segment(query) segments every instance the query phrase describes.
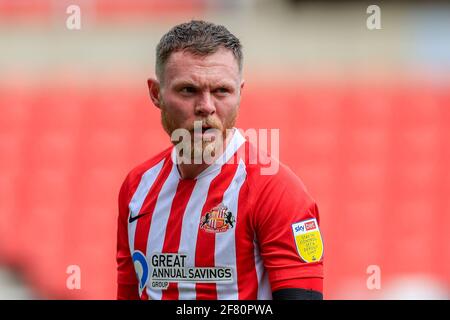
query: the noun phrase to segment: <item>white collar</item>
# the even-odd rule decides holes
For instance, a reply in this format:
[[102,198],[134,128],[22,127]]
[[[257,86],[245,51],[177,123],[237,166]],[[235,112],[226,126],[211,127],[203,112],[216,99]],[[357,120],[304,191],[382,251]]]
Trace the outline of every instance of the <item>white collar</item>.
[[[198,175],[195,179],[198,179],[216,170],[220,169],[222,165],[228,162],[246,140],[237,128],[233,127],[232,136],[222,155],[218,157],[215,161]],[[176,149],[174,145],[171,152],[171,159],[174,166],[176,166],[177,160]],[[176,172],[179,176],[180,179],[182,179],[177,168]]]

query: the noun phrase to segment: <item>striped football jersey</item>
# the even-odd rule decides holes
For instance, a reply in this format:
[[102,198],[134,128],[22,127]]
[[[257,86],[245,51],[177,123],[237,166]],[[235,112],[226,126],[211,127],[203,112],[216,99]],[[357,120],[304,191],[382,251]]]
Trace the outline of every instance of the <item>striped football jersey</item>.
[[[320,233],[318,208],[301,181],[290,169],[280,163],[276,174],[267,175],[260,173],[266,161],[252,161],[252,152],[263,155],[236,129],[222,156],[194,179],[181,179],[176,163],[176,149],[172,146],[134,169],[127,176],[120,190],[117,244],[118,284],[118,298],[163,299],[271,299],[275,290],[289,286],[290,281],[311,278],[323,278],[323,245]],[[127,293],[127,288],[131,288],[132,294]]]

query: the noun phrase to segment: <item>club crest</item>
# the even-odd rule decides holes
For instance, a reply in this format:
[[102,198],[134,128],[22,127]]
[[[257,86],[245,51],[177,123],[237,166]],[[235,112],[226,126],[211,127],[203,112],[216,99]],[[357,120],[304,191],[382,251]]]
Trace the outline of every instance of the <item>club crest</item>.
[[232,213],[226,206],[221,203],[221,204],[213,208],[205,213],[202,217],[200,223],[200,228],[207,232],[216,233],[220,233],[225,232],[231,228],[234,228],[235,218]]

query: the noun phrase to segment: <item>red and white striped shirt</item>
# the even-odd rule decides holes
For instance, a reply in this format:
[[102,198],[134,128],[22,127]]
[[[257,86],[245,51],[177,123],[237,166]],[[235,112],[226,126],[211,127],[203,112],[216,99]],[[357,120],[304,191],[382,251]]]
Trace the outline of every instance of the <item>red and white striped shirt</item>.
[[296,287],[293,283],[306,279],[323,279],[323,247],[309,262],[306,251],[309,244],[299,246],[297,231],[304,230],[302,223],[307,222],[304,226],[319,229],[319,219],[317,206],[298,177],[288,168],[281,163],[275,175],[261,175],[262,164],[252,164],[248,156],[256,149],[236,129],[220,160],[210,166],[194,179],[182,179],[175,163],[175,147],[171,147],[132,170],[122,185],[119,196],[119,208],[117,250],[118,276],[118,298],[165,299],[271,299],[273,291],[286,287]]

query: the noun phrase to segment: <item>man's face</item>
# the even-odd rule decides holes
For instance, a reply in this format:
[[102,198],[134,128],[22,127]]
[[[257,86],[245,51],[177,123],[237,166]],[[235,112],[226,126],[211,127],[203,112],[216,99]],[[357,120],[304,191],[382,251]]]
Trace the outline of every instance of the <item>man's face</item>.
[[[163,80],[160,84],[159,106],[161,110],[162,124],[167,133],[171,136],[174,130],[182,128],[191,132],[193,142],[194,136],[194,121],[202,121],[203,130],[210,128],[219,130],[225,140],[226,129],[234,127],[240,101],[240,92],[243,86],[238,64],[230,50],[220,49],[216,53],[205,56],[198,56],[188,52],[173,52],[165,65]],[[203,141],[200,146],[203,150],[207,147],[214,147],[212,142]],[[208,140],[212,140],[203,135]]]

